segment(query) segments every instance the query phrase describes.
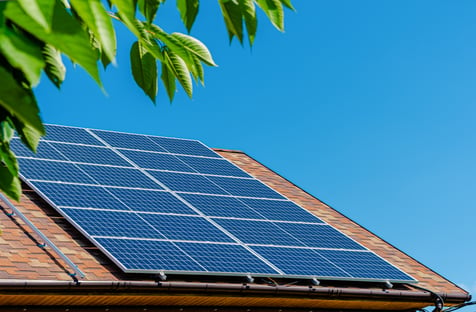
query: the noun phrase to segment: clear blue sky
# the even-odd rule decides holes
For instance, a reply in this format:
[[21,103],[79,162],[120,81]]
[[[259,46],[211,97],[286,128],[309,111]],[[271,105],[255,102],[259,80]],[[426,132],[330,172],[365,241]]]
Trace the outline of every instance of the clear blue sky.
[[[158,105],[154,106],[134,83],[130,75],[128,50],[133,38],[122,27],[119,33],[118,67],[109,67],[102,75],[108,95],[104,95],[82,69],[69,67],[66,82],[59,93],[45,78],[36,90],[44,121],[49,123],[198,139],[212,147],[242,150],[449,279],[475,293],[476,289],[476,139],[476,2],[471,0],[450,1],[410,0],[390,1],[368,0],[294,1],[297,13],[287,12],[285,34],[275,31],[261,15],[255,47],[242,49],[236,41],[230,46],[217,4],[213,1],[204,1],[192,34],[208,45],[220,67],[206,69],[206,88],[196,87],[193,101],[180,92],[171,106],[163,89],[159,90]],[[184,31],[174,7],[175,2],[169,0],[159,16],[160,23],[166,31]]]

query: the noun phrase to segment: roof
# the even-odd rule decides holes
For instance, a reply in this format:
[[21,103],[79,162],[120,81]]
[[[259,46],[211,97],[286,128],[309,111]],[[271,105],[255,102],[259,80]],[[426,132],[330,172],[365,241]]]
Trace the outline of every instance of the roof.
[[213,307],[221,309],[261,309],[277,307],[283,310],[300,308],[357,310],[361,309],[394,310],[411,310],[425,307],[434,303],[436,293],[443,298],[448,305],[461,304],[471,298],[467,292],[298,187],[243,152],[215,149],[218,153],[274,189],[417,279],[419,283],[415,285],[399,284],[388,290],[383,284],[336,281],[325,281],[318,285],[309,285],[308,281],[283,281],[260,278],[252,282],[237,278],[188,276],[176,276],[174,280],[160,281],[158,277],[145,274],[126,274],[120,269],[33,191],[25,185],[20,203],[15,203],[16,207],[35,225],[68,257],[87,275],[77,283],[72,279],[68,265],[49,248],[41,248],[38,236],[28,228],[22,220],[10,215],[7,205],[1,204],[0,225],[4,233],[0,237],[0,305],[41,306],[45,305],[66,306],[124,306],[137,307],[166,306],[175,311],[179,308]]

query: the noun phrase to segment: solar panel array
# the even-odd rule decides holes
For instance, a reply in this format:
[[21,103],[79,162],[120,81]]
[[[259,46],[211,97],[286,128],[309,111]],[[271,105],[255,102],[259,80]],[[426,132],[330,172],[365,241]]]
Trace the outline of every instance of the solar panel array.
[[13,139],[11,146],[18,157],[22,178],[98,247],[123,270],[130,273],[160,273],[242,275],[373,281],[415,281],[411,277],[353,240],[245,172],[198,141],[132,134],[82,128],[48,125],[47,134],[40,143],[37,155],[24,148],[18,138]]

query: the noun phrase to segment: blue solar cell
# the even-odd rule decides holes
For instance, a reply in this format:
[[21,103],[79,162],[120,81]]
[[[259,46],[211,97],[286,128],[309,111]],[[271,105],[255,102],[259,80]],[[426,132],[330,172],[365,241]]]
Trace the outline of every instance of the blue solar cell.
[[328,225],[291,223],[274,223],[279,227],[309,247],[326,248],[334,248],[349,249],[364,250],[365,248],[340,232]]
[[169,192],[146,190],[142,190],[118,188],[107,188],[107,190],[113,194],[131,209],[135,211],[150,212],[172,213],[185,214],[196,214],[196,212],[190,208],[176,197]]
[[263,217],[252,209],[245,205],[239,200],[233,197],[223,196],[202,195],[192,194],[179,194],[183,198],[206,215],[210,216],[227,217],[243,218],[254,219],[263,219]]
[[103,164],[132,167],[132,165],[125,160],[110,149],[103,147],[97,147],[77,145],[70,144],[56,143],[51,143],[52,146],[62,154],[66,156],[68,160],[76,162],[80,162],[96,164]]
[[[38,154],[33,154],[22,146],[18,138],[12,139],[12,148],[19,156],[22,176],[51,203],[127,272],[197,272],[240,274],[280,275],[281,270],[287,276],[308,276],[322,278],[366,279],[408,281],[413,279],[324,222],[249,175],[197,141],[176,139],[48,125],[46,141],[40,141]],[[212,217],[212,222],[201,215]],[[267,261],[279,269],[268,266]]]
[[104,146],[104,144],[99,141],[84,129],[82,128],[67,127],[63,126],[50,125],[46,125],[46,136],[42,139],[60,142],[67,142],[72,143],[93,145]]
[[134,149],[146,151],[150,151],[167,152],[163,148],[151,141],[148,136],[122,133],[106,131],[96,130],[91,130],[91,131],[113,147]]
[[207,174],[242,177],[250,177],[248,174],[239,168],[233,165],[225,159],[211,158],[198,157],[188,156],[176,156],[181,160],[195,170],[200,173]]
[[148,214],[140,214],[146,221],[157,229],[166,236],[169,240],[186,240],[201,241],[224,242],[234,242],[231,238],[208,221],[202,217],[194,217],[170,215]]
[[286,274],[290,275],[322,277],[337,277],[348,278],[351,276],[319,255],[314,250],[310,249],[275,247],[253,246],[252,249],[254,250],[281,270]]
[[173,191],[184,192],[202,193],[209,194],[228,194],[224,190],[212,183],[204,176],[199,175],[195,174],[187,174],[167,172],[158,171],[154,171],[148,170],[148,173],[164,184]]
[[217,244],[195,243],[177,243],[177,245],[185,252],[191,256],[206,269],[211,272],[249,273],[272,274],[276,274],[277,272],[265,263],[263,261],[240,245]]
[[112,186],[117,186],[137,188],[156,189],[161,189],[161,187],[151,179],[139,170],[131,168],[123,168],[106,166],[88,165],[78,164],[77,166],[82,169],[96,181],[101,185]]
[[146,270],[158,272],[159,271],[177,271],[200,272],[205,272],[205,269],[199,265],[171,242],[162,241],[146,240],[112,239],[108,238],[94,238],[100,244],[124,267],[126,271],[142,271]]
[[191,172],[196,172],[191,167],[186,165],[175,156],[174,155],[158,153],[154,152],[149,152],[126,150],[120,150],[121,153],[131,160],[141,168],[150,169],[155,169],[172,171]]
[[85,174],[74,164],[55,161],[30,159],[23,159],[19,158],[18,160],[20,167],[20,171],[23,176],[28,179],[37,180],[55,181],[90,184],[97,184],[92,179]]
[[17,156],[22,157],[31,157],[43,159],[66,160],[66,158],[58,153],[49,143],[42,141],[39,142],[36,153],[31,151],[22,143],[20,139],[14,138],[10,141],[10,148]]
[[232,178],[226,177],[208,176],[209,179],[223,189],[227,191],[231,195],[263,198],[267,198],[284,199],[284,197],[262,183],[257,180],[251,179]]
[[163,239],[164,236],[135,213],[129,212],[84,209],[62,208],[61,210],[72,220],[91,236],[109,236],[118,237],[141,238],[154,238]]
[[393,280],[411,280],[412,278],[398,269],[371,252],[363,252],[339,250],[317,250],[316,252],[320,254],[334,264],[340,267],[347,272],[354,278],[371,279],[381,279],[383,278]]
[[257,212],[262,215],[267,219],[272,220],[293,221],[306,222],[323,223],[321,220],[302,208],[290,201],[268,200],[242,198],[241,201],[253,209]]
[[91,186],[67,184],[61,183],[35,182],[35,187],[46,196],[57,206],[83,207],[86,208],[100,208],[122,210],[131,210],[125,206],[114,197],[106,190],[99,186]]
[[305,245],[289,235],[274,224],[275,223],[264,221],[238,220],[234,219],[222,219],[214,218],[214,221],[246,244],[280,245],[281,246],[303,246]]
[[150,139],[162,147],[167,151],[171,153],[200,156],[215,157],[220,158],[220,156],[204,145],[198,141],[192,140],[180,139],[160,137],[149,136]]

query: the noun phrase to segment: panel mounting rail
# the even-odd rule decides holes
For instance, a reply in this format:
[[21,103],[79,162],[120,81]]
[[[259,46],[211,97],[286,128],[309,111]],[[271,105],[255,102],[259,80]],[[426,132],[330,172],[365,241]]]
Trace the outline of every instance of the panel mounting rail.
[[8,215],[12,216],[16,216],[22,220],[32,231],[40,237],[43,243],[40,247],[44,248],[48,246],[63,260],[67,263],[74,273],[69,273],[73,280],[77,281],[77,277],[84,278],[85,274],[80,270],[78,266],[71,261],[58,247],[29,220],[23,213],[10,202],[6,196],[0,193],[0,198],[11,210],[13,212]]

